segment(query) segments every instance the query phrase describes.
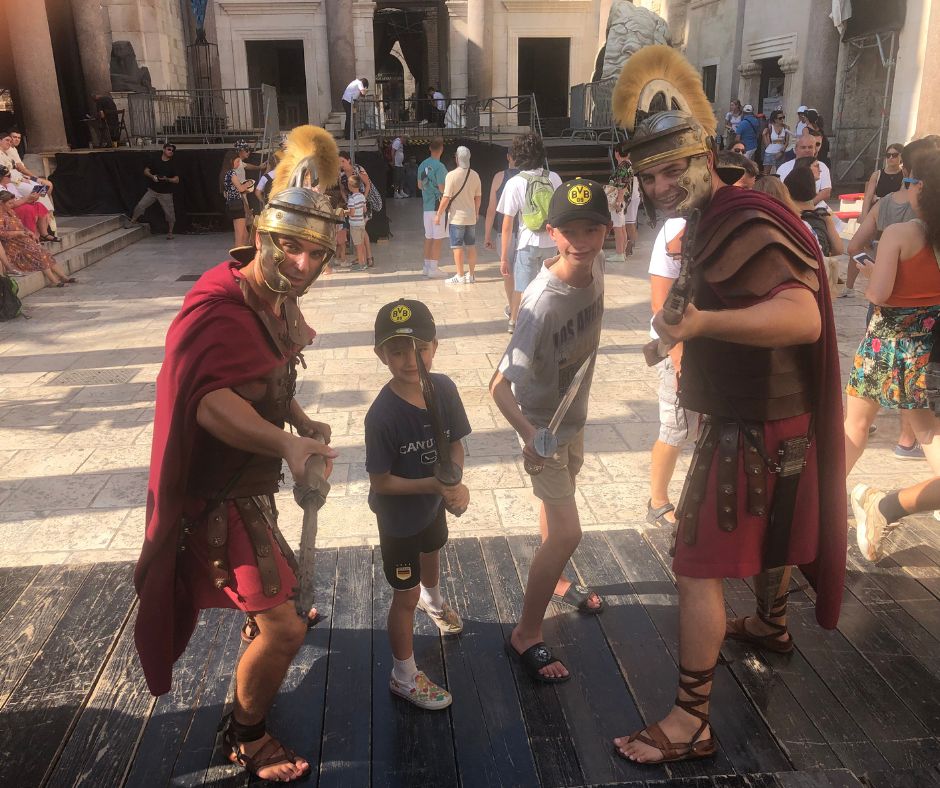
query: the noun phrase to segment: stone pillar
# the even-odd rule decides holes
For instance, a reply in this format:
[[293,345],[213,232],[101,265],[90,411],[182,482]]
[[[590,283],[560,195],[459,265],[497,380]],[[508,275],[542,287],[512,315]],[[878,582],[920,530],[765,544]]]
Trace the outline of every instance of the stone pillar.
[[467,96],[469,87],[468,82],[468,0],[445,0],[449,18],[449,70],[450,82],[448,100],[452,98],[463,98]]
[[482,99],[492,95],[492,79],[491,58],[485,56],[485,52],[491,50],[486,41],[487,18],[486,11],[487,0],[470,0],[467,4],[467,53],[468,75],[468,94]]
[[[756,105],[759,94],[761,70],[760,64],[753,62],[741,63],[738,67],[738,71],[741,77],[738,96],[742,105],[750,103]],[[759,109],[755,105],[755,112]]]
[[72,0],[71,5],[75,30],[85,84],[88,94],[86,101],[90,102],[91,94],[106,95],[111,92],[110,60],[112,43],[110,21],[108,10],[95,0]]
[[[801,82],[796,75],[800,67],[800,59],[794,55],[779,57],[778,63],[785,76],[783,98],[783,109],[795,117],[796,108],[801,104],[802,86]],[[826,118],[826,122],[830,122],[830,118]]]
[[341,109],[341,97],[346,87],[356,77],[360,75],[356,73],[356,54],[354,44],[353,17],[353,0],[330,0],[325,5],[327,24],[327,34],[330,81],[330,106],[335,110]]
[[[927,24],[926,46],[922,69],[923,78],[921,82],[915,133],[916,138],[937,132],[940,127],[940,86],[936,77],[940,63],[940,15],[940,8],[932,6]],[[934,78],[929,78],[928,74],[934,74]],[[885,145],[890,140],[883,140]]]
[[62,113],[62,106],[56,76],[55,65],[45,4],[31,0],[5,0],[5,6],[13,61],[18,83],[26,133],[29,137],[30,148],[35,152],[68,149]]
[[[374,35],[374,17],[376,4],[374,0],[352,0],[352,24],[355,59],[355,76],[368,78],[370,83],[370,94],[375,94],[375,72]],[[346,87],[347,82],[340,91]]]

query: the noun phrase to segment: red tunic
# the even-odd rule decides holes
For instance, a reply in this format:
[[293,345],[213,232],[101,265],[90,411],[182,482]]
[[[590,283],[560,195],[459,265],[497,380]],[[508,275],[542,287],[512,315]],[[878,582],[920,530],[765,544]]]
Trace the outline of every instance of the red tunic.
[[[800,480],[790,539],[788,563],[799,565],[817,592],[816,619],[821,626],[832,629],[837,625],[843,592],[847,539],[843,415],[838,351],[828,281],[817,243],[800,219],[778,202],[761,193],[730,187],[719,190],[699,220],[699,230],[721,223],[729,214],[756,209],[768,215],[818,260],[819,287],[815,293],[822,324],[820,336],[812,348],[814,433],[813,444]],[[694,577],[746,577],[765,569],[761,561],[768,518],[747,513],[743,451],[739,454],[737,528],[730,533],[719,529],[717,521],[717,463],[711,464],[706,495],[699,508],[697,543],[688,546],[678,538],[673,568],[676,574]],[[764,436],[767,455],[774,456],[780,440],[807,434],[808,414],[764,423]],[[768,495],[772,495],[777,477],[767,474]],[[780,291],[777,287],[768,298]]]
[[197,281],[167,332],[165,359],[157,380],[156,403],[146,517],[146,537],[134,576],[140,602],[134,638],[149,688],[155,696],[170,690],[173,664],[183,652],[194,630],[200,606],[232,605],[239,600],[223,593],[207,597],[190,578],[199,566],[199,555],[178,564],[181,515],[187,506],[186,491],[195,440],[202,430],[196,423],[196,409],[203,396],[217,389],[236,387],[265,377],[289,360],[276,351],[257,315],[246,305],[234,271],[237,264],[231,261],[214,266]]

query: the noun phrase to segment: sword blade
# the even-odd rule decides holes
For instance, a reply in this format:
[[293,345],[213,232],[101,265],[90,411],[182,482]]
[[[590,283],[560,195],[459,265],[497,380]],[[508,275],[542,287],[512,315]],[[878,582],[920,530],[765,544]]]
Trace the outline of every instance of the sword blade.
[[557,430],[571,406],[577,395],[589,368],[596,354],[596,350],[583,362],[569,385],[548,425],[548,430],[553,434],[557,434]]

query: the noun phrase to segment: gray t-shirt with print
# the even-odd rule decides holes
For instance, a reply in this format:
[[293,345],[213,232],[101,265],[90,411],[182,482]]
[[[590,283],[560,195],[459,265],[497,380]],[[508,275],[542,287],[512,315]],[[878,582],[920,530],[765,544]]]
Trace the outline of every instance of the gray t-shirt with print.
[[[603,312],[604,288],[604,256],[599,252],[592,266],[592,283],[586,287],[576,288],[561,281],[550,269],[560,258],[547,259],[539,273],[524,292],[514,333],[498,368],[503,377],[510,381],[514,395],[524,415],[536,427],[547,426],[570,382],[582,364],[598,348]],[[558,430],[559,443],[566,443],[583,428],[587,418],[587,408],[594,367],[592,363],[577,395]]]

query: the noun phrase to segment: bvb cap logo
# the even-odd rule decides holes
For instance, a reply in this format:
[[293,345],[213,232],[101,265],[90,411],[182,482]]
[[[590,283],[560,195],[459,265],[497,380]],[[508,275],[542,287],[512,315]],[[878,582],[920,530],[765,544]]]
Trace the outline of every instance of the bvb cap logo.
[[578,206],[582,206],[588,203],[591,199],[592,195],[590,187],[585,184],[576,184],[570,187],[567,194],[567,198],[570,203]]
[[393,323],[403,323],[408,321],[412,314],[411,309],[404,305],[396,305],[390,313],[390,318]]

